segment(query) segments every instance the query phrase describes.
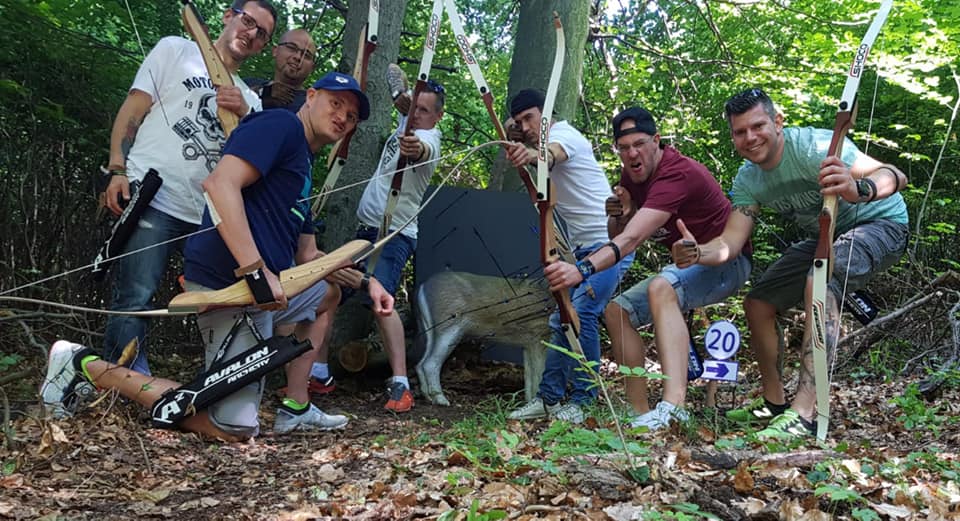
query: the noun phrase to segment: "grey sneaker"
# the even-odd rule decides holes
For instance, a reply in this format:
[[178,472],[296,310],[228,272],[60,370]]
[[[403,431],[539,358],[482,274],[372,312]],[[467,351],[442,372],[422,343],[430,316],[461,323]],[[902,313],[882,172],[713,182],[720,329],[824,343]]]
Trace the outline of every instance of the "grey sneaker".
[[277,434],[284,434],[296,430],[310,431],[313,430],[330,430],[344,428],[348,422],[348,417],[341,415],[328,415],[314,405],[312,403],[306,412],[299,414],[292,413],[283,407],[278,408],[273,430]]
[[[526,420],[543,418],[548,415],[548,407],[539,396],[537,396],[526,404],[510,412],[508,416],[509,419],[520,420]],[[552,408],[558,407],[556,404]]]
[[93,396],[96,388],[86,380],[78,369],[78,357],[94,353],[83,345],[61,340],[52,345],[49,352],[47,373],[40,387],[40,393],[44,407],[52,418],[62,418],[72,416],[76,411],[81,400]]
[[634,417],[630,423],[630,427],[635,428],[646,427],[650,431],[655,431],[669,426],[670,422],[674,420],[684,422],[689,420],[689,413],[684,409],[666,401],[662,401],[657,404],[655,408],[648,412]]
[[395,100],[402,94],[406,92],[408,88],[408,82],[405,73],[397,64],[392,63],[387,66],[386,77],[387,83],[391,94],[391,98]]
[[581,424],[584,420],[585,416],[579,405],[574,403],[568,403],[564,404],[558,404],[554,406],[547,406],[550,418],[557,420],[562,420],[572,424]]

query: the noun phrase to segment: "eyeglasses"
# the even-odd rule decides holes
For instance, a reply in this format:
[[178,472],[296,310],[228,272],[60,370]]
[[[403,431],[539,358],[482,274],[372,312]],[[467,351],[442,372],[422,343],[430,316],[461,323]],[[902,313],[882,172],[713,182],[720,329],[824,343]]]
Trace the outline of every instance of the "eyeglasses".
[[641,150],[643,146],[653,141],[654,139],[653,137],[645,139],[639,139],[629,144],[616,144],[614,147],[614,151],[620,155],[624,155],[628,153],[631,149]]
[[315,53],[306,48],[301,48],[296,44],[292,42],[282,42],[277,44],[278,47],[282,47],[295,54],[299,56],[304,60],[313,62],[316,57]]
[[243,9],[231,8],[233,12],[239,15],[241,21],[244,27],[248,30],[256,28],[255,38],[267,43],[270,37],[270,33],[268,31],[258,24],[255,18],[247,13]]

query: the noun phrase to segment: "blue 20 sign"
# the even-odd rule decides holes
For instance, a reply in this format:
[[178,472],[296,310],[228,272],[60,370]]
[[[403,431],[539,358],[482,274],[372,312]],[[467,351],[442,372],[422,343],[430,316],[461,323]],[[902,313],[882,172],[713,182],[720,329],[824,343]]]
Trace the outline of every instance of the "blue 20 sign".
[[717,360],[725,360],[734,356],[739,349],[740,341],[740,336],[739,332],[733,323],[725,320],[713,322],[707,331],[704,339],[707,351],[711,357]]

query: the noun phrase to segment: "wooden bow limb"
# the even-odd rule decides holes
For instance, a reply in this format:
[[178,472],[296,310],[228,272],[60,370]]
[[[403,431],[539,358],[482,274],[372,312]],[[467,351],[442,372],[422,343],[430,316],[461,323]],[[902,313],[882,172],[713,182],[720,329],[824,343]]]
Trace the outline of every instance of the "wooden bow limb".
[[[500,140],[504,142],[504,148],[506,149],[507,136],[504,128],[494,109],[494,99],[477,61],[464,29],[454,0],[445,0],[445,8],[449,17],[458,47],[484,103],[488,114]],[[517,167],[518,173],[531,198],[532,203],[536,204],[538,200],[536,187],[533,182],[530,175],[524,167]]]
[[[813,357],[817,408],[817,438],[825,441],[828,430],[830,405],[829,400],[828,333],[826,329],[828,284],[832,273],[834,254],[833,245],[837,208],[837,195],[825,195],[819,219],[819,238],[814,258],[811,308],[806,325],[810,339]],[[834,129],[827,156],[840,157],[845,136],[853,126],[856,115],[856,97],[867,56],[892,7],[892,0],[883,0],[880,8],[857,50],[849,70],[845,86],[840,101]]]
[[[360,35],[357,52],[357,56],[352,73],[354,78],[358,79],[361,89],[366,93],[370,57],[377,47],[378,43],[379,11],[379,0],[369,0],[368,21]],[[311,209],[316,220],[333,190],[346,163],[349,153],[349,144],[356,130],[355,126],[350,132],[334,144],[327,163],[328,172],[318,196]]]
[[[218,86],[235,86],[232,76],[226,68],[217,50],[211,41],[208,30],[199,12],[190,0],[182,0],[183,6],[181,13],[182,20],[186,30],[198,45],[212,83]],[[226,137],[229,137],[232,132],[239,124],[239,117],[234,113],[218,106],[217,114]]]
[[[283,291],[288,298],[296,295],[315,284],[337,270],[355,264],[371,252],[374,247],[370,242],[362,240],[353,240],[333,251],[312,261],[284,270],[278,275]],[[167,306],[171,312],[191,312],[198,313],[217,308],[255,305],[256,301],[246,282],[241,280],[225,288],[208,291],[193,291],[182,293],[174,297]]]

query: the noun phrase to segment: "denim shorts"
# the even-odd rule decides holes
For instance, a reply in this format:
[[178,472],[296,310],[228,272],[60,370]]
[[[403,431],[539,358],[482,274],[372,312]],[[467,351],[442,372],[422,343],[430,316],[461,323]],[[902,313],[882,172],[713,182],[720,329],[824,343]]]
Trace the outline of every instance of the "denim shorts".
[[[906,247],[909,230],[908,225],[886,220],[880,220],[861,224],[836,237],[834,244],[834,267],[829,287],[839,302],[843,294],[846,281],[846,293],[863,289],[874,274],[885,270],[897,263]],[[778,311],[783,312],[803,302],[807,278],[811,275],[817,240],[809,239],[792,244],[764,273],[746,296],[772,304]]]
[[[197,316],[197,322],[205,348],[206,368],[211,365],[224,339],[241,316],[244,309],[249,313],[262,337],[269,340],[274,334],[275,326],[315,320],[317,310],[328,289],[327,282],[320,282],[289,299],[287,309],[275,311],[265,311],[254,308],[233,307],[202,313]],[[220,429],[229,434],[243,437],[256,435],[258,431],[258,413],[263,391],[263,379],[261,378],[214,403],[207,409],[211,422]],[[226,353],[225,360],[256,346],[256,340],[248,327],[244,325],[239,328]],[[186,285],[187,291],[202,291],[208,289],[187,280]]]
[[657,274],[649,277],[621,294],[613,301],[629,314],[632,326],[636,328],[652,323],[653,319],[650,309],[648,297],[648,288],[652,280],[657,277],[662,277],[670,282],[677,294],[681,310],[685,311],[720,302],[737,292],[749,279],[752,267],[750,259],[744,253],[720,266],[695,265],[682,269],[671,263]]
[[[404,267],[416,249],[417,240],[402,234],[397,235],[385,244],[380,252],[372,274],[390,295],[396,295]],[[366,240],[372,243],[376,242],[379,228],[361,225],[356,234],[356,238]],[[368,262],[362,267],[367,271]],[[369,303],[369,297],[365,295],[364,299]]]

